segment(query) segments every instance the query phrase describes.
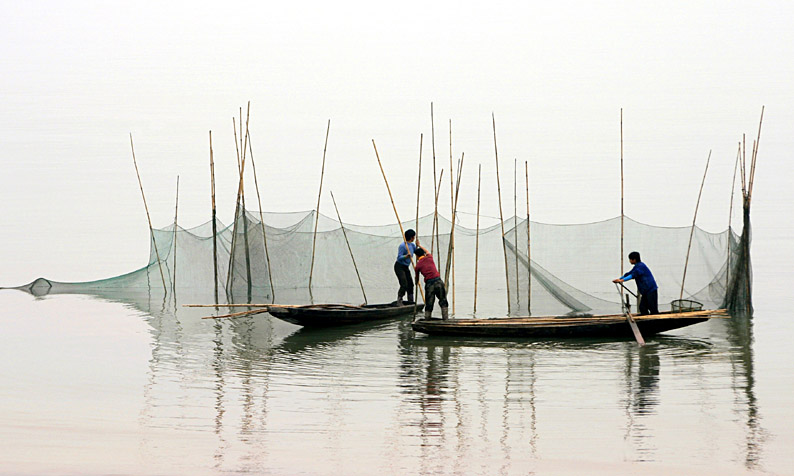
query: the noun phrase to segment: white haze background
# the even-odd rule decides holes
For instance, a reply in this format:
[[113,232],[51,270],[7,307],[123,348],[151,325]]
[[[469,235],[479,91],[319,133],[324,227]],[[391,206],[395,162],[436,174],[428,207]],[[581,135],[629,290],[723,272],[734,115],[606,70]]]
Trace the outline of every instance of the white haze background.
[[[498,218],[491,113],[495,113],[505,215],[512,216],[513,161],[519,164],[519,216],[524,216],[523,161],[529,161],[532,219],[543,222],[574,223],[606,219],[620,214],[620,108],[624,109],[625,207],[628,216],[654,225],[690,225],[706,158],[714,150],[697,224],[713,232],[726,228],[737,142],[747,133],[748,150],[755,138],[762,104],[766,106],[757,171],[754,208],[755,266],[790,266],[794,108],[794,4],[787,2],[565,2],[517,4],[513,2],[398,3],[220,2],[2,2],[0,105],[0,198],[3,209],[0,285],[18,285],[42,276],[68,282],[118,275],[144,265],[148,257],[148,226],[132,161],[128,134],[133,133],[140,172],[155,228],[173,222],[176,178],[180,175],[179,224],[189,228],[210,218],[208,130],[213,132],[219,217],[229,223],[236,191],[236,161],[231,119],[251,100],[251,133],[264,209],[276,212],[314,209],[327,122],[331,119],[322,212],[334,216],[328,190],[334,191],[344,220],[366,225],[395,221],[370,140],[376,140],[403,221],[414,215],[420,132],[424,134],[422,214],[432,207],[430,103],[434,102],[438,167],[449,177],[449,119],[452,123],[454,161],[466,152],[459,210],[475,213],[477,163],[483,165],[483,215]],[[442,210],[450,210],[447,187],[441,192]]]

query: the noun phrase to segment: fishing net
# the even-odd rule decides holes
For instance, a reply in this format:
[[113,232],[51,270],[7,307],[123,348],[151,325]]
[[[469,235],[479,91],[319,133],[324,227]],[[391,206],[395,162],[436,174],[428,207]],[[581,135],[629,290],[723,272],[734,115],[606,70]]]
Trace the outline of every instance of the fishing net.
[[[504,220],[504,236],[500,224],[476,230],[458,225],[454,226],[454,253],[449,253],[452,222],[439,215],[437,228],[432,214],[403,223],[403,227],[417,229],[420,243],[432,253],[441,275],[447,282],[449,300],[457,316],[474,315],[482,316],[553,315],[580,312],[597,313],[620,312],[620,297],[611,281],[631,268],[625,255],[636,250],[652,271],[659,286],[659,309],[670,309],[672,301],[682,298],[696,301],[709,308],[751,309],[750,230],[748,205],[741,237],[730,229],[714,234],[695,227],[683,293],[681,287],[691,227],[653,227],[625,217],[624,226],[624,256],[620,255],[621,217],[587,224],[565,225],[537,223],[514,217]],[[344,230],[336,220],[320,214],[315,235],[316,212],[277,213],[251,212],[241,208],[233,225],[225,226],[218,221],[215,238],[211,221],[188,230],[174,225],[153,230],[149,263],[142,268],[123,275],[97,281],[74,283],[56,282],[41,278],[20,288],[35,294],[144,292],[150,295],[187,294],[212,302],[217,289],[218,302],[283,303],[287,304],[326,303],[370,304],[395,301],[399,285],[392,269],[401,237],[399,224],[372,226],[344,224]]]

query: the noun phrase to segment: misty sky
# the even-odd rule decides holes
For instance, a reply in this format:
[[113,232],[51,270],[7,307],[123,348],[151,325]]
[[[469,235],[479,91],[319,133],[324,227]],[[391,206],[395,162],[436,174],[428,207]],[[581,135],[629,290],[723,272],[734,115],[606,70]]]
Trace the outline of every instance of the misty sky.
[[449,125],[452,120],[452,152],[455,162],[465,153],[460,210],[475,212],[478,163],[483,167],[483,215],[498,216],[491,114],[495,114],[505,215],[513,215],[513,162],[519,161],[519,215],[524,216],[524,160],[529,162],[532,220],[555,223],[579,223],[605,219],[620,214],[620,108],[623,112],[627,214],[643,222],[672,226],[690,225],[708,151],[713,157],[697,223],[713,232],[726,228],[736,145],[747,132],[749,145],[756,136],[761,107],[766,106],[760,149],[754,212],[756,239],[788,250],[793,198],[791,156],[794,145],[794,5],[790,2],[556,2],[517,5],[513,2],[404,2],[382,5],[370,2],[134,3],[1,1],[0,23],[0,197],[4,212],[1,285],[21,284],[41,275],[62,280],[95,279],[129,271],[145,264],[148,254],[148,228],[130,152],[129,133],[133,134],[137,159],[155,228],[173,222],[176,176],[180,176],[180,225],[190,227],[210,219],[208,131],[212,130],[220,219],[230,222],[236,188],[236,160],[231,119],[251,100],[250,129],[264,209],[276,212],[314,209],[327,122],[331,120],[322,212],[334,216],[328,190],[333,190],[345,221],[378,224],[395,221],[371,143],[374,138],[404,221],[414,214],[420,134],[424,134],[422,214],[432,211],[432,162],[430,103],[434,102],[437,167],[446,169],[441,209],[449,210]]

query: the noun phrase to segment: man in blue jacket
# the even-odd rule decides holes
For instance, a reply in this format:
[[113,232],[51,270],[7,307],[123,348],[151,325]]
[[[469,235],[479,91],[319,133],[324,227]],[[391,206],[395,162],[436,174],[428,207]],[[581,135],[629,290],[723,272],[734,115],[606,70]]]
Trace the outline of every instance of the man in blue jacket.
[[639,299],[639,312],[641,315],[658,314],[658,286],[649,268],[641,260],[639,252],[633,251],[628,256],[630,263],[634,266],[631,270],[619,278],[612,281],[615,283],[622,283],[629,280],[634,279],[636,282]]

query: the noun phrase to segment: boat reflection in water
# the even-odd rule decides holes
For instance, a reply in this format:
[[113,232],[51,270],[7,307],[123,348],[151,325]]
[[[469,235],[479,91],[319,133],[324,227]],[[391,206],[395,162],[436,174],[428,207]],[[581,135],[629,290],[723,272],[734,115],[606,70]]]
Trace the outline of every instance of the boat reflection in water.
[[741,461],[746,469],[763,469],[764,432],[755,392],[751,318],[740,316],[703,323],[670,335],[656,336],[641,348],[631,339],[517,339],[436,337],[413,333],[410,318],[325,329],[305,329],[263,314],[238,319],[203,320],[213,309],[182,307],[181,302],[208,302],[200,297],[180,295],[179,302],[140,295],[104,294],[97,297],[133,308],[148,325],[151,354],[142,389],[143,403],[139,417],[141,458],[195,470],[338,474],[385,467],[388,474],[476,473],[525,474],[544,461],[573,461],[621,464],[643,461],[678,467],[701,467],[709,461]]

